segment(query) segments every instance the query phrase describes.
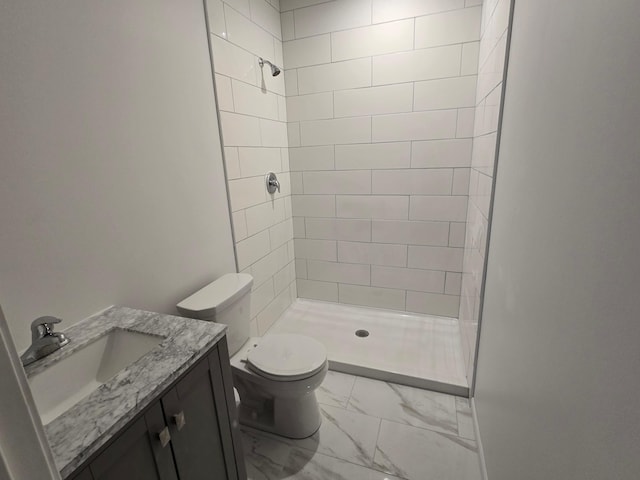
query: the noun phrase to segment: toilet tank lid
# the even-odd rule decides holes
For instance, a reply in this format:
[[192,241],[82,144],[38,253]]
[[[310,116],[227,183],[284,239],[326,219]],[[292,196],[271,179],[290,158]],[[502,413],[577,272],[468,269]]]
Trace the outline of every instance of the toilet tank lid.
[[213,282],[207,285],[179,303],[177,307],[180,312],[198,318],[203,318],[220,313],[238,300],[251,289],[253,278],[251,275],[242,273],[232,273],[224,275]]

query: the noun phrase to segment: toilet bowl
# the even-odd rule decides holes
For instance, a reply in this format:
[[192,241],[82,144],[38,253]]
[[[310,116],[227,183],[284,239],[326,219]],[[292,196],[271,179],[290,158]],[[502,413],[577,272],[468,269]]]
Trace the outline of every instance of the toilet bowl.
[[253,280],[249,274],[227,274],[192,295],[177,305],[179,312],[188,317],[218,322],[228,326],[227,335],[234,386],[238,392],[240,399],[238,410],[240,423],[255,428],[290,438],[305,438],[316,432],[320,426],[321,418],[315,392],[325,378],[328,367],[326,349],[322,344],[309,337],[291,334],[268,334],[262,337],[249,337],[250,313],[250,293]]
[[232,370],[234,374],[234,384],[240,396],[239,415],[240,423],[290,438],[305,438],[313,434],[319,428],[321,420],[315,392],[325,378],[328,367],[325,348],[318,342],[302,335],[268,334],[263,337],[252,337],[231,359]]

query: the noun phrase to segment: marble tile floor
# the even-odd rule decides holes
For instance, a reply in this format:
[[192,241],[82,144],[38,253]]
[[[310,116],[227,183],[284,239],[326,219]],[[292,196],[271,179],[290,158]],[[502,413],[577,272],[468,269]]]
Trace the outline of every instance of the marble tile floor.
[[309,439],[293,440],[243,427],[243,441],[249,480],[481,480],[481,473],[470,407],[466,398],[330,371],[317,393],[323,419],[320,430]]
[[[270,329],[268,333],[297,333],[309,336],[323,343],[327,349],[331,370],[463,396],[468,395],[468,385],[466,379],[458,319],[415,314],[302,299],[297,299],[281,316]],[[354,334],[357,329],[365,329],[371,334],[364,339]]]

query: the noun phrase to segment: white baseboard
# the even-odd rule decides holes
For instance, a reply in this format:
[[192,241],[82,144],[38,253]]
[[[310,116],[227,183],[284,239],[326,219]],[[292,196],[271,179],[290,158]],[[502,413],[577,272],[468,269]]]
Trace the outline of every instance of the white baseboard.
[[470,401],[474,426],[474,431],[478,449],[478,452],[480,460],[481,472],[483,480],[488,480],[488,475],[486,467],[484,452],[480,432],[475,402],[475,398],[471,398]]

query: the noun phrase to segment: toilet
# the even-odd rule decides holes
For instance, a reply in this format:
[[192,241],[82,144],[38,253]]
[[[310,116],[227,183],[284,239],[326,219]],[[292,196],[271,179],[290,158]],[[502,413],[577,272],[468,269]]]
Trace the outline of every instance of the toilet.
[[240,423],[255,428],[286,437],[298,439],[308,437],[317,431],[321,423],[321,418],[315,392],[325,378],[328,368],[326,348],[320,343],[310,337],[294,334],[267,334],[262,337],[250,337],[250,297],[253,280],[251,274],[233,273],[224,275],[179,303],[177,307],[178,311],[187,317],[217,322],[228,326],[227,336],[234,386],[240,397],[238,409]]

